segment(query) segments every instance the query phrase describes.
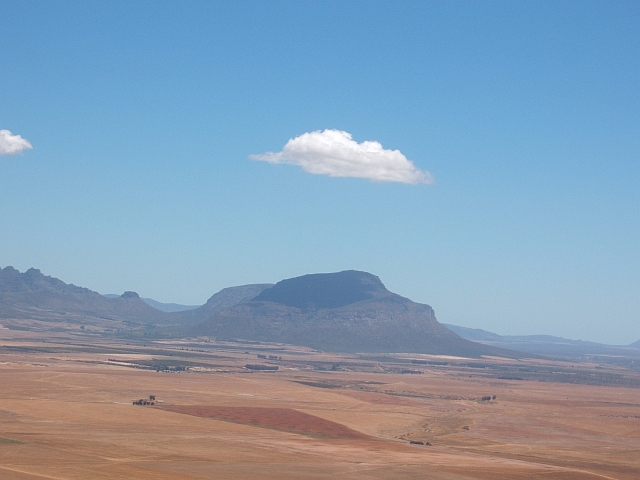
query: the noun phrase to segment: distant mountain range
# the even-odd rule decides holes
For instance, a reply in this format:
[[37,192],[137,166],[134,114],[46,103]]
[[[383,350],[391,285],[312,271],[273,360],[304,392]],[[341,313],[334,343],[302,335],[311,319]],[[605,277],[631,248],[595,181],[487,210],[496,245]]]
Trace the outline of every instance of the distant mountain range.
[[85,288],[70,285],[32,268],[22,274],[11,266],[0,270],[0,322],[8,328],[60,331],[69,330],[131,338],[140,337],[150,338],[207,336],[219,339],[275,342],[306,346],[321,350],[343,352],[409,352],[477,357],[483,355],[517,356],[516,351],[534,354],[575,355],[591,352],[613,354],[620,348],[640,348],[640,341],[626,347],[616,347],[549,336],[501,336],[484,330],[439,324],[430,306],[417,303],[388,291],[378,277],[365,272],[353,271],[309,275],[283,280],[275,284],[254,284],[226,288],[215,294],[202,306],[194,306],[162,303],[151,299],[141,299],[136,292],[126,292],[122,295],[103,295]]
[[110,331],[123,330],[132,326],[161,321],[168,314],[156,310],[140,299],[136,292],[127,292],[116,298],[108,298],[88,289],[68,284],[49,276],[45,276],[38,270],[33,268],[21,273],[10,266],[0,270],[0,319],[30,320],[46,324],[93,325]]
[[416,352],[477,357],[484,354],[510,354],[497,348],[465,340],[437,322],[431,306],[418,304],[388,291],[377,277],[366,272],[348,271],[329,274],[314,274],[281,281],[276,284],[258,284],[227,288],[212,296],[204,305],[191,310],[169,313],[160,311],[147,304],[133,291],[111,299],[87,289],[66,284],[33,268],[22,274],[11,267],[0,269],[0,320],[10,328],[35,328],[32,324],[21,320],[38,321],[37,327],[77,329],[86,325],[103,334],[140,336],[160,338],[164,336],[207,336],[222,339],[290,343],[329,351],[356,352]]
[[490,345],[533,354],[577,357],[587,355],[615,355],[629,349],[640,349],[640,340],[630,345],[609,345],[586,341],[569,339],[547,335],[525,335],[521,336],[507,335],[499,335],[485,330],[465,327],[448,324],[442,324],[465,339]]
[[[158,310],[169,313],[185,311],[195,309],[199,307],[199,305],[186,305],[174,303],[165,303],[154,300],[155,299],[140,297],[143,301],[152,307]],[[108,298],[117,298],[121,295],[114,294],[105,294],[104,296]]]

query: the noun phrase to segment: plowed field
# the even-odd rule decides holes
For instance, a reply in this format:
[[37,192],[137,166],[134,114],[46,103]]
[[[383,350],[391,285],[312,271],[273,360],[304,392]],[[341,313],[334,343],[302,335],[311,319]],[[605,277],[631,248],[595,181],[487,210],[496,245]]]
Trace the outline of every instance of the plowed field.
[[177,413],[219,420],[306,435],[319,438],[339,438],[366,439],[370,437],[347,427],[341,424],[289,408],[238,407],[220,406],[204,406],[174,405],[159,407],[161,409]]

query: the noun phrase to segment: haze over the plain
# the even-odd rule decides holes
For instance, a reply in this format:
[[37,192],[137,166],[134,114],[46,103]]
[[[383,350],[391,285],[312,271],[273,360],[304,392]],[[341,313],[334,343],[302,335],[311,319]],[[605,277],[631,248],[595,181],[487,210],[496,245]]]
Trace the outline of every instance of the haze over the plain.
[[439,321],[507,334],[544,334],[625,345],[640,338],[640,141],[640,6],[637,2],[483,3],[301,3],[297,2],[169,3],[36,3],[4,1],[0,34],[0,83],[3,92],[0,113],[0,267],[37,268],[48,274],[102,293],[130,291],[164,302],[202,305],[213,292],[232,285],[273,282],[313,272],[356,270],[375,272],[393,292],[433,306]]

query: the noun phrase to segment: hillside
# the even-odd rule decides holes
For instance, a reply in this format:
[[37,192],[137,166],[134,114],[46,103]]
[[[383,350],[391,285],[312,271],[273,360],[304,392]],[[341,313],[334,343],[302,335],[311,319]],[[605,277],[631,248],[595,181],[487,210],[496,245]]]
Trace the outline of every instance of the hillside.
[[499,335],[482,329],[465,327],[443,323],[443,325],[457,334],[463,338],[473,341],[484,342],[498,342],[503,338]]
[[185,311],[192,310],[199,307],[199,305],[186,305],[174,303],[166,303],[155,300],[154,299],[141,297],[143,301],[152,307],[158,310],[169,313],[180,312]]
[[282,281],[251,299],[237,305],[219,311],[190,331],[195,335],[207,335],[222,339],[238,339],[295,344],[330,351],[353,352],[407,352],[470,356],[475,357],[485,354],[505,354],[506,351],[465,340],[439,323],[431,307],[417,303],[388,291],[378,277],[365,272],[345,271],[336,273],[307,275]]
[[91,325],[107,328],[123,329],[125,325],[151,323],[162,321],[166,314],[149,306],[134,292],[125,292],[122,296],[115,298],[108,298],[88,289],[65,283],[58,279],[44,275],[37,269],[30,269],[23,273],[9,266],[0,270],[0,319],[31,320],[40,322]]
[[160,326],[162,332],[166,334],[179,334],[198,324],[205,322],[218,312],[254,298],[264,290],[273,286],[273,284],[250,284],[239,286],[225,288],[210,297],[205,304],[197,308],[179,312],[171,313],[165,318]]
[[[157,310],[164,312],[171,313],[179,312],[191,310],[198,308],[201,305],[188,305],[173,303],[166,303],[155,300],[150,298],[140,297],[143,301],[149,305]],[[104,294],[105,297],[110,298],[117,298],[122,295],[110,294]]]

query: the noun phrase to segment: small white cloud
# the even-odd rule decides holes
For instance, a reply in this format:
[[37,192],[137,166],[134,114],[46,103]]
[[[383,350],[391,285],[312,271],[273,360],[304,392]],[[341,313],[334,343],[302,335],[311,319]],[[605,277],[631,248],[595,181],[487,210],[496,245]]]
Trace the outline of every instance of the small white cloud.
[[257,155],[249,155],[252,160],[264,161],[275,164],[282,163],[297,165],[309,173],[337,177],[358,177],[383,182],[398,182],[410,184],[430,184],[434,182],[432,175],[427,171],[420,170],[398,150],[385,150],[378,141],[366,141],[359,143],[353,140],[351,134],[341,130],[328,129],[303,134],[288,141],[281,152],[269,152]]
[[31,149],[33,148],[29,141],[23,138],[19,135],[14,135],[8,130],[0,130],[0,155],[13,155],[18,154],[27,149]]

